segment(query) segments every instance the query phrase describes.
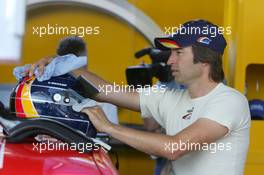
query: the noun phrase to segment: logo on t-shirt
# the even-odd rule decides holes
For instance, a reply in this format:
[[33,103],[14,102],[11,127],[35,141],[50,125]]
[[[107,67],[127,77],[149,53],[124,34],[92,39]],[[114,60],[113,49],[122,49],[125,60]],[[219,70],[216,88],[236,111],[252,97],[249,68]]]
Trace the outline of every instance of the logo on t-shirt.
[[194,107],[191,107],[193,108],[186,111],[188,113],[183,116],[182,115],[182,119],[189,120],[191,117],[194,110]]

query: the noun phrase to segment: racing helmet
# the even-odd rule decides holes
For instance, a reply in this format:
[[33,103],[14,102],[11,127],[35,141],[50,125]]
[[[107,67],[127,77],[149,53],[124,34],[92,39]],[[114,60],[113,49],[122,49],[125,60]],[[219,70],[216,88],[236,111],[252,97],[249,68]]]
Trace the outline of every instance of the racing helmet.
[[72,107],[75,104],[80,103],[87,97],[85,93],[86,90],[79,81],[79,79],[74,77],[70,74],[60,75],[62,76],[53,77],[46,81],[40,82],[34,77],[24,77],[17,85],[12,92],[10,98],[10,113],[18,119],[21,120],[47,119],[54,122],[59,123],[72,129],[86,136],[95,138],[96,134],[96,129],[90,121],[88,115],[84,113],[74,111]]

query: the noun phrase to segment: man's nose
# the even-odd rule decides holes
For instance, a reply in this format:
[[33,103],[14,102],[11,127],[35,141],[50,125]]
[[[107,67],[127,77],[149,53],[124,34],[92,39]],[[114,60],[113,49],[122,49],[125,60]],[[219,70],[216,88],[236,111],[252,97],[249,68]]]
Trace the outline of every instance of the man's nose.
[[171,64],[175,63],[175,58],[176,60],[175,55],[174,57],[172,53],[171,53],[167,62],[168,65],[173,65]]

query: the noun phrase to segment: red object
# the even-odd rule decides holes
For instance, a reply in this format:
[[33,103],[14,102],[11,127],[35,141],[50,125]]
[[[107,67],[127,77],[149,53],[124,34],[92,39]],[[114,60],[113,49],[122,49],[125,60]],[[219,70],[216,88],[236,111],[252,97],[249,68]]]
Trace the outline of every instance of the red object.
[[88,153],[79,153],[76,151],[61,150],[57,151],[52,151],[46,150],[41,152],[35,149],[33,143],[22,143],[17,144],[5,143],[0,143],[1,151],[4,147],[4,152],[0,152],[0,168],[1,166],[1,161],[3,161],[2,167],[0,170],[0,175],[117,175],[118,173],[106,152],[101,148],[95,152],[95,150]]

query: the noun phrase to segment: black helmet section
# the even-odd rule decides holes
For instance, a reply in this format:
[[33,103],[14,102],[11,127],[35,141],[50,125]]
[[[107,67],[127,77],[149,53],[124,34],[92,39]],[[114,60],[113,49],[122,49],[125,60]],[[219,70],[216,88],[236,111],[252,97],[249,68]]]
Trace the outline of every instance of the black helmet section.
[[0,100],[0,116],[7,116],[11,113],[10,112],[4,105]]
[[65,142],[68,143],[72,144],[73,143],[77,145],[77,144],[82,143],[89,143],[93,146],[91,147],[85,147],[83,151],[87,153],[89,153],[92,149],[90,148],[93,148],[94,144],[93,140],[89,137],[85,136],[82,132],[77,132],[72,128],[60,122],[53,120],[40,118],[36,118],[28,120],[20,119],[12,120],[6,119],[8,118],[0,116],[0,122],[4,129],[4,132],[6,136],[7,141],[13,143],[22,142],[28,138],[31,138],[37,135],[42,134],[46,134]]
[[96,137],[96,130],[85,113],[75,112],[72,108],[73,104],[80,103],[85,97],[79,93],[84,91],[84,89],[77,89],[75,88],[78,83],[77,79],[69,74],[66,74],[58,77],[53,77],[49,80],[40,82],[32,76],[32,78],[26,77],[21,81],[19,83],[12,93],[10,99],[10,110],[12,114],[21,119],[32,119],[36,118],[41,119],[47,119],[55,121],[67,126],[71,128],[77,132],[81,132],[85,135],[89,137]]

